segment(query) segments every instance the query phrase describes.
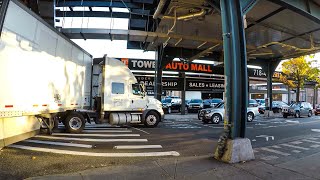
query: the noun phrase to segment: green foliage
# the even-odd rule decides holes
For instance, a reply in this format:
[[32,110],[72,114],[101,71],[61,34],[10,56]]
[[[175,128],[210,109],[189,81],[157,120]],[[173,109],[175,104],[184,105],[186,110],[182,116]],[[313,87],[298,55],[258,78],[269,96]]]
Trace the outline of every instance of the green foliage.
[[[282,65],[282,69],[283,75],[280,76],[280,81],[287,85],[291,88],[296,88],[297,90],[297,95],[298,97],[300,88],[304,88],[303,87],[306,81],[310,81],[317,82],[317,84],[320,84],[320,79],[319,81],[320,74],[320,70],[316,68],[312,68],[311,66],[311,62],[307,62],[306,59],[307,56],[303,56],[295,58],[294,58],[290,60],[283,63]],[[299,99],[297,96],[297,102]]]

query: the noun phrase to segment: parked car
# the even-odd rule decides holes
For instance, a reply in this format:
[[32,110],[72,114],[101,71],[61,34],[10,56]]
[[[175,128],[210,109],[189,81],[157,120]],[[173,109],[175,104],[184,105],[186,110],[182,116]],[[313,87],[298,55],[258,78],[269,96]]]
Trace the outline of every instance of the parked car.
[[[207,123],[211,122],[215,124],[217,124],[221,122],[224,118],[225,112],[224,106],[224,102],[221,102],[214,108],[200,110],[198,114],[198,119],[203,121],[203,123]],[[258,109],[257,107],[248,107],[247,110],[247,120],[248,122],[252,122],[255,117],[259,114]]]
[[212,99],[205,99],[203,102],[203,108],[211,108],[218,104],[218,103],[222,102],[222,99],[216,98]]
[[187,110],[188,113],[194,112],[198,112],[199,110],[203,109],[203,100],[199,99],[191,99],[188,105]]
[[259,105],[265,104],[265,99],[255,99]]
[[315,109],[316,108],[314,112],[315,116],[316,115],[320,114],[320,103],[319,105],[316,105]]
[[249,102],[249,107],[258,107],[259,105],[257,101],[253,99],[250,99]]
[[298,103],[294,103],[287,107],[283,107],[282,112],[284,118],[286,118],[291,115],[297,118],[302,116],[306,116],[310,117],[312,116],[312,112],[313,110],[311,104],[307,102],[296,102]]
[[[287,107],[289,105],[282,101],[273,101],[272,104],[272,110],[274,113],[278,113],[282,112],[283,107]],[[258,106],[258,110],[260,114],[264,114],[264,113],[266,109],[266,108],[265,104],[261,104],[263,105]]]
[[165,113],[166,113],[170,114],[172,111],[173,110],[178,110],[180,113],[181,107],[181,99],[177,98],[166,98],[162,100],[162,107]]

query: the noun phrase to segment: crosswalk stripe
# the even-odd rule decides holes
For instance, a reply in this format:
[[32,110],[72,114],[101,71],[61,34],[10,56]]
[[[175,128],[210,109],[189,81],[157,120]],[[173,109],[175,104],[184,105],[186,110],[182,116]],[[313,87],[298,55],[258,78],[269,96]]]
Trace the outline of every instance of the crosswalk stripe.
[[309,150],[309,148],[302,147],[288,144],[280,144],[280,145],[293,148],[304,150]]
[[9,145],[9,147],[22,149],[35,151],[44,152],[54,153],[59,154],[78,155],[84,156],[103,157],[146,157],[165,156],[180,156],[180,154],[179,153],[175,151],[157,152],[153,152],[135,153],[105,153],[85,152],[76,151],[62,150],[45,148],[34,147],[18,145]]
[[289,143],[297,145],[299,144],[302,144],[304,142],[298,141],[294,141]]
[[320,145],[312,145],[309,147],[316,148],[320,147]]
[[121,132],[119,133],[126,132],[132,132],[132,130],[84,130],[81,132],[86,133],[103,133],[101,132],[110,133],[116,133]]
[[296,153],[300,153],[302,151],[296,150],[292,150],[292,152]]
[[117,145],[119,146],[114,146],[114,149],[149,149],[162,148],[162,146],[160,145]]
[[81,144],[73,143],[69,143],[57,142],[47,141],[31,140],[25,140],[21,142],[27,142],[41,144],[55,145],[60,146],[76,147],[87,148],[92,148],[92,145]]
[[289,156],[290,154],[289,153],[285,153],[280,151],[267,148],[263,147],[259,149],[270,152],[281,155],[285,156]]
[[259,158],[266,161],[277,159],[279,157],[275,156],[266,156],[264,157]]
[[303,140],[302,141],[318,144],[320,144],[320,142],[310,140],[306,139],[305,139]]
[[93,142],[146,142],[149,140],[145,139],[98,139],[82,138],[74,138],[62,137],[50,136],[46,136],[38,135],[34,137],[41,138],[51,139],[58,140],[65,140],[76,141]]
[[280,149],[282,147],[275,145],[271,146],[274,148]]
[[63,133],[54,133],[51,135],[56,136],[76,136],[80,137],[78,136],[91,137],[137,137],[141,135],[139,134],[79,134]]
[[318,140],[318,138],[307,138],[310,140]]

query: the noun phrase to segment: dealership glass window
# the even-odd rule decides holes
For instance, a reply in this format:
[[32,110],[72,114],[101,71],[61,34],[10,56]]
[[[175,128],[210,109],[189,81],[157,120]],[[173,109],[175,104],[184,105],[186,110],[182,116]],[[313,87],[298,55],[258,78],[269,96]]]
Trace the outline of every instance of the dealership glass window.
[[124,94],[124,83],[112,82],[112,94]]
[[251,94],[251,99],[264,99],[264,94]]

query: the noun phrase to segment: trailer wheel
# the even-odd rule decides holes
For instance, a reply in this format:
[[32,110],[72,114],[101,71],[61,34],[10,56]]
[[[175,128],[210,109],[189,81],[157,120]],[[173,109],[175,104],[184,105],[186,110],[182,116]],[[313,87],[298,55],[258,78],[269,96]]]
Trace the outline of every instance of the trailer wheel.
[[71,112],[67,117],[65,120],[65,126],[68,132],[73,133],[81,133],[85,126],[85,120],[83,116],[79,113],[73,112]]
[[144,125],[147,127],[152,128],[157,126],[160,120],[160,119],[159,115],[155,112],[154,111],[150,111],[146,116],[145,118]]

